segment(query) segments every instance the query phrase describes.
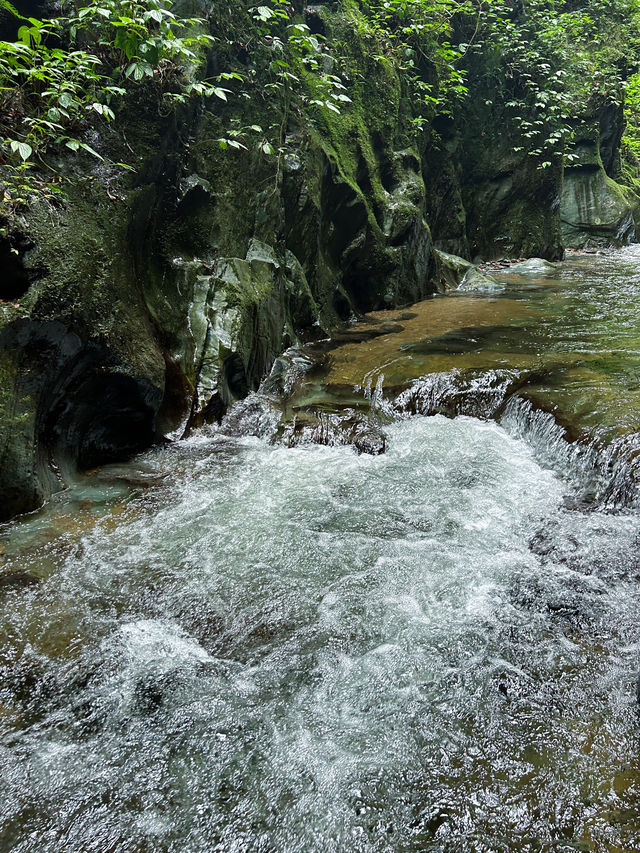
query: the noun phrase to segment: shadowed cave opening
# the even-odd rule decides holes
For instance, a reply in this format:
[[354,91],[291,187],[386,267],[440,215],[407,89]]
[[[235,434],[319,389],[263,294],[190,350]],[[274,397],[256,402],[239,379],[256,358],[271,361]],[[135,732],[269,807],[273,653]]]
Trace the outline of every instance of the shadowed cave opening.
[[156,417],[159,400],[159,391],[146,381],[117,372],[101,371],[89,364],[81,365],[75,364],[75,374],[66,382],[62,382],[54,392],[42,428],[42,442],[52,449],[55,458],[82,470],[126,459],[150,446],[156,438]]
[[31,246],[27,245],[16,246],[7,239],[2,239],[0,243],[0,301],[12,301],[20,298],[27,292],[31,283],[31,279],[23,264],[22,255]]

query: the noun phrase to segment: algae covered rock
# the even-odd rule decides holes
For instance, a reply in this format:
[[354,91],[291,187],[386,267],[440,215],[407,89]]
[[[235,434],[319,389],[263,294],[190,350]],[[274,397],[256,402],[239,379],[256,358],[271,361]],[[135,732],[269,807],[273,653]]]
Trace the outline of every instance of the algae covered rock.
[[507,288],[504,283],[499,282],[491,276],[484,273],[472,266],[465,274],[458,288],[458,292],[475,293],[498,293],[503,291]]
[[536,258],[534,257],[518,263],[513,264],[508,267],[508,271],[524,275],[541,276],[546,276],[554,274],[557,269],[556,265],[542,258]]
[[469,261],[461,257],[435,248],[433,252],[435,270],[434,277],[438,283],[441,289],[458,288],[464,277],[470,270],[474,269],[474,265]]
[[455,289],[461,292],[475,292],[496,293],[505,289],[505,285],[478,269],[474,264],[458,256],[435,249],[433,253],[435,265],[435,272],[434,277],[442,289]]
[[636,206],[629,194],[606,174],[603,169],[594,170],[582,168],[566,169],[563,186],[561,207],[562,233],[565,246],[569,248],[602,247],[613,245],[623,245],[631,241],[635,236],[635,224],[634,217]]
[[571,152],[571,162],[565,167],[561,196],[560,213],[563,244],[568,248],[602,247],[628,244],[635,238],[635,223],[638,213],[638,199],[628,190],[620,186],[614,179],[617,175],[620,141],[624,124],[620,111],[611,108],[603,110],[602,115],[587,119],[575,130],[576,139]]

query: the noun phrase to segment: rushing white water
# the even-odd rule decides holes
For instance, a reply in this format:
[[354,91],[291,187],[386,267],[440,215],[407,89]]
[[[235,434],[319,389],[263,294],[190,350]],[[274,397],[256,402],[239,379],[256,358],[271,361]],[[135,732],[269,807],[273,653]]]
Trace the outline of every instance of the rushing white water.
[[116,530],[106,517],[39,586],[6,591],[0,601],[8,677],[0,685],[2,851],[21,853],[231,852],[460,851],[637,850],[640,845],[638,727],[635,686],[640,634],[638,515],[576,511],[564,497],[569,485],[535,460],[531,446],[493,422],[437,416],[408,418],[388,428],[385,455],[358,455],[349,447],[281,447],[256,438],[199,437],[176,449],[152,453],[141,463],[172,475],[131,500]]

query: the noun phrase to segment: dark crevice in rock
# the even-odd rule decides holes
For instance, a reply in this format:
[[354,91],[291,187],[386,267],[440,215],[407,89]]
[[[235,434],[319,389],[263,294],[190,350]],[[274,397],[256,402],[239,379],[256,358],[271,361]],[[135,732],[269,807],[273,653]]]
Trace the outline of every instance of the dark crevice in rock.
[[380,166],[380,179],[383,187],[388,193],[392,193],[399,187],[399,181],[392,163],[386,162]]
[[163,400],[158,416],[157,430],[160,435],[173,431],[175,427],[184,421],[189,412],[189,401],[192,395],[192,389],[179,363],[165,351],[165,384]]
[[104,464],[123,460],[149,446],[155,438],[155,418],[157,407],[157,391],[146,382],[118,373],[104,372],[99,363],[93,364],[93,356],[84,351],[79,359],[71,375],[62,379],[56,390],[52,409],[48,412],[42,435],[43,444],[52,448],[58,460],[69,461],[81,470]]
[[232,353],[225,358],[223,365],[223,370],[226,383],[229,390],[234,397],[241,398],[247,395],[249,391],[249,385],[246,373],[245,367],[239,354]]
[[393,247],[399,247],[404,245],[408,240],[410,236],[411,232],[413,228],[413,223],[409,222],[406,226],[398,231],[389,241],[389,245]]
[[5,328],[0,337],[0,347],[19,354],[19,362],[13,368],[16,393],[21,405],[14,420],[6,425],[5,443],[0,442],[0,482],[4,487],[0,504],[0,517],[5,518],[17,513],[33,510],[59,485],[58,478],[72,476],[75,470],[121,460],[149,446],[156,438],[156,417],[163,391],[143,377],[132,376],[107,347],[97,341],[84,342],[76,333],[57,321],[42,322],[24,319],[16,321]]
[[12,301],[24,296],[33,282],[43,275],[46,271],[37,269],[33,270],[26,267],[24,261],[25,253],[33,247],[33,243],[21,236],[13,239],[4,238],[0,240],[0,301]]
[[332,262],[338,267],[342,261],[342,255],[358,234],[367,224],[367,210],[364,202],[348,183],[334,179],[329,165],[325,171],[325,179],[323,183],[322,204],[322,209],[325,215],[322,237]]
[[204,187],[197,185],[190,189],[179,202],[176,209],[176,218],[180,219],[184,219],[198,214],[203,207],[210,201],[210,194]]
[[363,194],[369,201],[373,210],[376,220],[380,225],[382,222],[382,212],[378,203],[376,202],[368,164],[361,151],[358,160],[358,164],[356,172],[356,180],[359,187]]
[[344,321],[348,320],[351,314],[351,304],[345,294],[338,290],[333,296],[333,307],[338,318]]

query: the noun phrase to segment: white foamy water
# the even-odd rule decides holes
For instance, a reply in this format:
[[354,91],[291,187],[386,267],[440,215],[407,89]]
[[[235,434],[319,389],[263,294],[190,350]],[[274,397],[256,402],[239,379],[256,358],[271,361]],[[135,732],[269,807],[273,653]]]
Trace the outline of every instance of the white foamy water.
[[[280,447],[258,439],[199,438],[176,449],[149,455],[146,460],[171,477],[132,501],[131,514],[114,529],[106,521],[92,530],[42,585],[7,592],[0,602],[9,676],[0,687],[2,749],[0,849],[14,853],[92,853],[248,851],[328,853],[347,851],[452,851],[633,850],[638,841],[638,726],[635,695],[640,613],[637,515],[571,511],[564,500],[568,485],[537,462],[529,445],[493,423],[438,417],[406,419],[388,428],[386,455],[357,455],[350,447]],[[66,641],[45,639],[53,618]]]

